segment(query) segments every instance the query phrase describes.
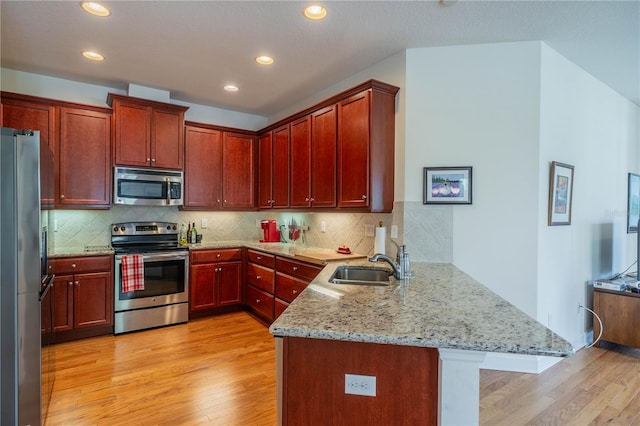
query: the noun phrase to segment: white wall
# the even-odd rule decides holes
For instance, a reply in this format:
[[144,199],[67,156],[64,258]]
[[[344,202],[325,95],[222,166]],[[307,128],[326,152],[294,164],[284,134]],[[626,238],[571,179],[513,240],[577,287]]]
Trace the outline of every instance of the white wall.
[[406,201],[422,201],[422,175],[424,166],[473,166],[473,204],[453,206],[453,263],[533,317],[536,313],[537,204],[538,184],[537,173],[539,104],[539,42],[481,45],[412,49],[407,51],[406,150]]
[[[108,87],[89,84],[42,75],[18,71],[6,68],[0,68],[0,89],[5,91],[59,100],[109,108],[106,102],[108,92],[126,95],[126,91]],[[172,100],[171,103],[190,107],[185,114],[186,120],[235,128],[251,130],[257,130],[266,126],[267,121],[265,117],[205,106]]]
[[[629,172],[637,173],[640,169],[639,108],[543,43],[541,53],[541,96],[538,231],[539,250],[537,319],[578,346],[584,344],[585,312],[577,308],[578,302],[591,307],[591,288],[586,281],[598,278],[606,278],[631,266],[636,256],[636,234],[626,234],[627,176]],[[549,168],[552,160],[574,165],[574,192],[571,226],[547,226]]]

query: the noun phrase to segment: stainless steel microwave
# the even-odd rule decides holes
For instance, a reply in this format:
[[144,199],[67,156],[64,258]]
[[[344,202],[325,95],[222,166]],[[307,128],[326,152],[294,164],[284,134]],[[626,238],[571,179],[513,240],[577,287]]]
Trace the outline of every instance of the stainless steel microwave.
[[149,206],[179,206],[183,204],[183,174],[181,171],[125,167],[116,166],[114,169],[113,204]]

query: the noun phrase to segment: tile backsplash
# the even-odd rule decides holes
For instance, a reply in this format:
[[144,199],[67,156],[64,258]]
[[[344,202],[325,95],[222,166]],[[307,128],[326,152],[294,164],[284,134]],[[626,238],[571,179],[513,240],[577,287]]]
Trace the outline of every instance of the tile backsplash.
[[[365,225],[375,225],[382,221],[390,232],[391,225],[398,225],[398,244],[406,244],[413,261],[434,262],[452,262],[452,208],[448,206],[426,206],[417,202],[396,202],[392,214],[360,213],[262,211],[258,212],[228,212],[182,211],[174,207],[145,207],[113,206],[108,210],[56,210],[50,212],[50,222],[53,228],[52,246],[57,250],[67,248],[81,248],[85,246],[102,246],[110,244],[110,224],[140,220],[185,223],[195,223],[199,233],[203,234],[203,241],[246,240],[259,240],[262,236],[262,229],[256,226],[256,221],[267,219],[276,219],[279,225],[288,225],[293,219],[299,225],[304,225],[309,227],[295,243],[324,248],[333,249],[341,245],[348,245],[354,253],[373,254],[373,237],[365,237]],[[386,253],[395,256],[395,248],[387,237]],[[321,232],[321,221],[326,224],[326,232]],[[207,221],[207,228],[202,228],[202,220]]]

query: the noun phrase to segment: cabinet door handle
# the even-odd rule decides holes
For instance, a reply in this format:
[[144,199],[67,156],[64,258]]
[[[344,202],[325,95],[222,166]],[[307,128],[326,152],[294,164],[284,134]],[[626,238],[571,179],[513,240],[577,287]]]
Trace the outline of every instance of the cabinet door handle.
[[256,303],[260,303],[261,301],[261,299],[256,299]]
[[157,160],[154,158],[152,158],[151,161],[154,162]]
[[258,280],[262,279],[261,278],[261,276],[257,275],[256,278]]
[[368,198],[367,197],[366,195],[362,195],[362,199],[364,200]]
[[79,286],[79,282],[77,281],[75,281],[75,285],[78,286]]
[[62,193],[60,196],[61,199],[64,199],[65,197],[64,193],[63,195]]
[[148,162],[152,160],[150,158],[146,158],[147,163]]
[[71,265],[72,268],[76,268],[77,265],[74,263],[72,264]]
[[293,268],[293,271],[297,271],[298,269],[298,267],[297,266],[293,266],[292,270]]
[[294,295],[297,294],[297,290],[292,290],[292,292]]
[[305,201],[309,202],[307,201],[310,201],[310,199],[311,198],[307,197],[306,196]]
[[215,201],[219,204],[220,203],[220,199],[218,199]]
[[68,283],[69,286],[72,286],[73,284],[72,280],[71,282],[70,280]]
[[310,201],[313,202],[316,200],[314,198],[310,198]]

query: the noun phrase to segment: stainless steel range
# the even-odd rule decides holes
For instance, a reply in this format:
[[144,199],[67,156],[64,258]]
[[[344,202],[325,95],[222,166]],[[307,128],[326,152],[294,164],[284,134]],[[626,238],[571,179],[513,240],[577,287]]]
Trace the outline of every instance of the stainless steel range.
[[[176,223],[160,222],[130,222],[113,224],[111,228],[111,244],[115,252],[115,266],[114,333],[118,334],[138,330],[186,322],[188,318],[188,308],[189,280],[188,249],[178,245],[178,228]],[[144,270],[144,288],[131,291],[123,291],[122,265],[123,256],[142,255]]]

